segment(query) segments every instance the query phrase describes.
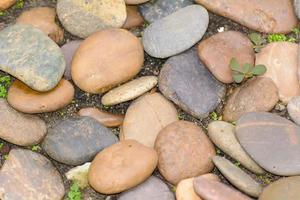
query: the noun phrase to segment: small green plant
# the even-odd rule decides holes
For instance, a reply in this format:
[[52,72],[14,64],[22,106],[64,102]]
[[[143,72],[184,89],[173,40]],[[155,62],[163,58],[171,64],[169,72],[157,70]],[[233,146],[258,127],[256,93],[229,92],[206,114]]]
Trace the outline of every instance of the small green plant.
[[2,149],[4,145],[5,144],[1,142],[0,145],[0,149]]
[[7,89],[10,85],[11,84],[11,80],[10,76],[0,76],[0,98],[6,98],[7,94]]
[[71,200],[81,200],[82,198],[82,194],[80,190],[79,186],[75,181],[70,188],[70,191],[68,193],[68,199]]
[[0,17],[5,16],[7,15],[7,11],[0,11]]
[[254,47],[255,52],[260,52],[261,48],[264,47],[265,42],[266,44],[266,39],[262,37],[262,35],[258,33],[253,33],[249,34],[249,37],[253,44],[253,49]]
[[237,161],[238,162],[233,163],[238,167],[242,164],[241,163]]
[[31,147],[31,150],[33,151],[37,151],[41,148],[37,145],[35,145]]
[[274,42],[281,42],[288,41],[288,37],[283,34],[269,34],[268,37],[268,41],[269,43]]
[[217,121],[218,120],[218,116],[216,112],[212,112],[211,114],[210,112],[210,119],[214,121]]
[[254,76],[261,75],[265,73],[267,69],[266,68],[264,65],[260,65],[252,66],[252,65],[247,63],[242,66],[239,65],[238,61],[234,58],[232,58],[230,62],[230,67],[232,71],[233,74],[233,78],[236,83],[240,83],[245,79],[250,78]]
[[8,154],[4,155],[4,160],[7,160],[8,159],[8,155],[6,155]]
[[24,0],[18,0],[14,6],[13,8],[18,9],[22,9],[24,6]]

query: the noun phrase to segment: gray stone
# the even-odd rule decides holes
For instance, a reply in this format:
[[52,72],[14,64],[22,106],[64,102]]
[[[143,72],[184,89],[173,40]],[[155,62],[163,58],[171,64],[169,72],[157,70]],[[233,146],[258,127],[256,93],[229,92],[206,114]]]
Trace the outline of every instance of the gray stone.
[[6,28],[0,32],[0,70],[4,71],[17,78],[33,89],[42,92],[51,90],[58,84],[65,70],[65,61],[60,49],[55,42],[54,42],[41,31],[29,25],[13,25]]
[[164,18],[158,20],[151,24],[145,29],[143,37],[143,43],[145,51],[150,55],[154,57],[161,58],[166,58],[175,55],[184,51],[190,48],[200,40],[206,31],[208,26],[209,18],[207,10],[203,7],[198,5],[192,5],[181,9]]
[[102,125],[92,118],[86,117],[80,117],[76,118],[72,118],[62,121],[49,130],[47,135],[44,140],[42,144],[43,148],[47,153],[50,157],[62,163],[70,165],[79,165],[91,160],[98,152],[107,147],[117,142],[117,137],[108,129]]
[[288,113],[294,122],[298,124],[299,126],[300,124],[300,96],[295,96],[297,97],[293,97],[289,102],[287,106]]
[[297,17],[300,19],[300,0],[294,0],[294,6]]
[[176,104],[182,109],[197,118],[203,118],[208,116],[209,112],[213,111],[218,105],[221,101],[225,94],[225,87],[211,75],[207,68],[202,64],[194,50],[192,50],[173,57],[167,60],[160,73],[159,78],[159,86],[160,90],[167,98],[171,100]]

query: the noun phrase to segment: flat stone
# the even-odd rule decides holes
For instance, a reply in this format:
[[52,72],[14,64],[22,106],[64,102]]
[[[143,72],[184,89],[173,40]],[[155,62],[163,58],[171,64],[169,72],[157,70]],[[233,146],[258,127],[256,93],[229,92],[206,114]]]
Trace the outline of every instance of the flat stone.
[[143,47],[139,39],[127,30],[121,29],[109,29],[100,31],[94,34],[85,40],[83,42],[77,50],[73,58],[72,65],[72,79],[77,86],[84,91],[92,93],[103,93],[114,87],[131,79],[141,70],[144,60],[144,54]]
[[2,167],[0,171],[0,198],[4,200],[25,200],[32,199],[55,200],[60,200],[64,197],[65,191],[62,179],[59,173],[56,169],[48,159],[42,155],[28,150],[20,149],[14,149],[10,151],[7,159]]
[[232,58],[235,58],[241,66],[247,63],[253,65],[254,63],[255,56],[252,43],[248,38],[248,37],[239,32],[235,31],[224,31],[226,32],[221,32],[214,35],[205,40],[201,41],[198,47],[198,54],[200,58],[205,65],[218,80],[224,83],[233,83],[232,71],[230,67],[230,62]]
[[62,163],[70,165],[79,165],[92,160],[97,153],[107,147],[117,142],[117,137],[108,129],[100,124],[95,120],[89,117],[79,117],[75,118],[71,118],[60,122],[53,127],[48,129],[48,133],[44,140],[42,144],[43,148],[50,157]]
[[268,111],[272,110],[278,101],[279,101],[278,90],[275,84],[271,79],[262,77],[261,77],[251,79],[241,86],[235,89],[231,95],[229,96],[223,111],[223,120],[228,121],[235,121],[239,119],[243,114],[251,112],[260,111]]
[[166,99],[159,93],[148,93],[135,101],[131,104],[127,110],[123,124],[122,132],[120,135],[120,140],[129,139],[133,139],[149,147],[154,147],[154,143],[156,138],[158,134],[164,127],[173,122],[178,120],[178,116],[177,111],[174,105]]
[[157,153],[151,148],[145,146],[139,143],[134,140],[126,140],[115,144],[105,149],[98,154],[93,161],[90,167],[88,175],[89,183],[94,189],[100,193],[105,194],[112,194],[119,193],[134,187],[140,184],[150,177],[152,173],[155,169],[157,165]]
[[193,1],[191,0],[151,0],[146,3],[139,6],[139,10],[140,12],[147,21],[151,23],[155,21],[165,17],[175,12],[180,9],[193,4]]
[[294,177],[282,178],[272,183],[265,188],[263,192],[259,198],[259,200],[293,200],[300,199],[300,189],[299,191],[300,185],[300,176],[296,176]]
[[92,163],[88,162],[83,165],[75,167],[71,169],[65,174],[67,179],[77,183],[79,187],[83,189],[89,186],[88,181],[88,171],[91,164]]
[[126,6],[127,17],[125,22],[122,27],[126,29],[130,29],[135,27],[142,26],[144,22],[144,20],[142,16],[140,14],[137,9],[137,6]]
[[235,135],[235,126],[229,123],[222,121],[212,121],[208,126],[208,133],[209,137],[213,143],[225,153],[242,164],[242,165],[250,171],[251,171],[257,174],[263,174],[264,170],[253,161],[252,159],[245,151],[241,146],[237,139]]
[[158,81],[156,76],[145,76],[138,78],[124,84],[118,87],[111,90],[102,97],[101,102],[102,104],[107,106],[111,106],[128,101],[129,101],[138,97],[150,90],[154,87],[156,86]]
[[5,99],[0,99],[0,138],[14,144],[22,146],[28,146],[38,144],[46,134],[47,131],[45,122],[36,116],[25,114],[18,112],[9,106]]
[[17,0],[1,0],[0,5],[0,11],[6,10],[7,9],[12,6],[12,5],[16,3]]
[[225,94],[226,90],[223,84],[222,84],[213,77],[207,69],[201,62],[198,57],[195,51],[192,50],[187,52],[173,57],[167,60],[160,72],[159,79],[159,86],[160,90],[167,98],[171,100],[182,109],[193,116],[197,118],[204,118],[208,116],[210,112],[214,110],[218,105],[221,101]]
[[96,32],[104,29],[113,28],[120,28],[124,23],[126,19],[126,6],[124,0],[113,0],[115,1],[107,0],[88,1],[82,0],[58,0],[57,3],[57,8],[56,6],[58,16],[65,29],[74,35],[82,38],[86,38],[92,34]]
[[160,179],[154,176],[151,176],[151,177],[141,184],[125,192],[121,193],[121,194],[118,199],[119,200],[169,200],[175,200],[174,194],[169,189],[167,184],[165,183]]
[[26,113],[37,113],[52,112],[60,109],[70,104],[73,99],[74,95],[74,87],[69,81],[62,79],[55,88],[50,91],[41,93],[31,89],[19,80],[14,81],[10,87],[8,93],[7,100],[10,105],[15,109],[21,112]]
[[155,148],[158,154],[159,161],[158,162],[158,168],[160,172],[167,181],[175,185],[184,179],[193,177],[208,173],[212,170],[214,166],[212,162],[212,157],[216,155],[215,149],[213,145],[206,135],[202,129],[195,124],[191,122],[185,121],[178,121],[170,124],[161,130],[157,137],[155,144]]
[[195,0],[195,2],[200,4],[207,8],[208,10],[224,17],[228,18],[241,24],[251,29],[262,32],[267,33],[289,33],[295,27],[297,23],[297,19],[294,13],[294,9],[291,1],[281,0],[248,0],[244,1],[236,0]]
[[22,25],[18,24],[18,25],[9,26],[0,32],[0,70],[8,73],[17,78],[33,89],[42,92],[48,91],[54,88],[60,80],[65,70],[65,62],[59,47],[48,37],[41,31],[29,25]]
[[258,164],[266,170],[274,174],[284,176],[300,175],[300,143],[299,145],[300,137],[300,127],[288,120],[274,114],[263,112],[253,112],[244,115],[237,121],[236,134],[237,138],[244,149]]
[[208,26],[209,18],[207,10],[201,6],[197,5],[192,5],[181,9],[177,11],[166,17],[156,21],[149,25],[144,31],[143,38],[142,38],[145,51],[152,57],[162,58],[166,58],[175,55],[184,51],[190,48],[198,42],[202,37],[206,31]]
[[300,96],[295,96],[297,97],[293,97],[289,102],[287,106],[288,113],[289,115],[296,124],[300,125]]
[[150,0],[124,0],[126,4],[132,5],[141,4],[146,2]]

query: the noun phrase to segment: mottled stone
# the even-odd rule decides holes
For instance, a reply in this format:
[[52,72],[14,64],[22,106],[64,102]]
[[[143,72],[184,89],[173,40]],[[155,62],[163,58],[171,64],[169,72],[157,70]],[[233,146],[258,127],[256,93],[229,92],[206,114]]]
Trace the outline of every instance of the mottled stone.
[[127,17],[125,22],[122,27],[126,29],[130,29],[135,27],[142,26],[144,22],[144,20],[143,18],[138,11],[136,6],[126,6]]
[[65,174],[67,179],[77,183],[80,188],[85,188],[89,186],[88,181],[88,171],[91,164],[92,163],[88,162],[83,165],[75,167],[71,169]]
[[0,5],[0,11],[6,10],[7,9],[13,5],[15,3],[16,3],[17,0],[1,0]]
[[295,96],[297,97],[293,97],[289,102],[287,106],[288,113],[290,117],[291,117],[293,121],[299,125],[300,125],[300,96]]

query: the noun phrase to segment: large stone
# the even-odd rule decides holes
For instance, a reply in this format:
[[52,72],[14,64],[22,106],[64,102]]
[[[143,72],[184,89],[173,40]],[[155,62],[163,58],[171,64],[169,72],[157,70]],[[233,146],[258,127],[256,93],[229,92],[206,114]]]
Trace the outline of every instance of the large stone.
[[125,118],[123,124],[122,133],[120,133],[120,140],[129,139],[133,139],[149,147],[153,147],[156,138],[160,130],[169,124],[173,122],[178,120],[177,111],[173,104],[166,99],[159,93],[149,93],[141,97],[131,104],[126,113]]
[[236,135],[243,148],[261,167],[272,173],[277,175],[288,176],[296,175],[300,174],[300,127],[288,120],[274,114],[263,112],[254,112],[243,115],[237,122]]
[[42,144],[43,148],[50,157],[62,163],[70,165],[79,165],[91,160],[92,160],[97,153],[107,147],[117,142],[117,138],[111,131],[100,124],[95,120],[89,117],[79,117],[77,118],[71,118],[60,122],[53,127],[48,130],[48,133],[44,140]]
[[283,0],[247,0],[243,1],[237,0],[194,0],[205,7],[210,11],[220,15],[231,19],[249,28],[258,31],[268,33],[286,33],[290,32],[295,27],[297,23],[297,19],[294,13],[293,6],[291,1]]
[[78,87],[87,92],[94,93],[102,93],[121,83],[128,81],[140,71],[144,61],[144,54],[143,47],[139,39],[131,33],[123,29],[109,29],[101,31],[94,34],[85,40],[83,42],[77,50],[73,58],[72,65],[72,79]]
[[74,35],[79,36],[77,37],[85,38],[96,32],[100,30],[111,28],[120,28],[124,23],[126,19],[126,6],[124,0],[99,0],[95,1],[77,0],[58,0],[57,5],[57,12],[59,19],[63,25],[65,29]]
[[208,116],[210,112],[214,110],[218,105],[221,101],[225,94],[225,87],[220,82],[215,79],[201,62],[198,57],[195,51],[192,50],[187,52],[173,57],[168,60],[164,65],[160,73],[159,78],[159,86],[160,90],[167,98],[171,100],[176,104],[183,110],[197,118],[203,118]]
[[254,65],[255,54],[254,53],[253,46],[250,40],[244,35],[239,32],[233,31],[227,31],[225,32],[218,33],[203,41],[201,41],[198,47],[198,55],[205,65],[218,80],[224,83],[232,83],[233,81],[232,75],[232,71],[230,67],[230,62],[232,58],[235,58],[241,66],[242,65],[247,63],[253,65]]
[[288,113],[290,117],[291,117],[293,121],[299,125],[300,125],[300,96],[295,96],[297,97],[293,97],[289,102],[287,106]]
[[63,56],[59,47],[48,37],[41,31],[29,25],[22,25],[18,24],[18,25],[9,26],[0,32],[0,70],[7,72],[20,80],[35,90],[43,92],[53,89],[59,82],[65,70],[65,62]]
[[47,131],[45,122],[40,119],[39,117],[31,115],[20,113],[10,107],[8,103],[4,99],[0,99],[0,138],[5,140],[11,143],[16,144],[22,146],[28,146],[38,144],[46,134]]
[[0,11],[6,10],[7,9],[13,5],[15,3],[16,3],[17,0],[1,0],[0,5]]
[[208,26],[209,18],[207,10],[201,6],[197,5],[192,5],[181,9],[164,18],[158,20],[151,24],[145,29],[143,37],[143,44],[146,52],[150,55],[154,57],[161,58],[166,58],[175,55],[184,51],[190,48],[200,40],[206,31]]
[[143,25],[144,21],[143,17],[142,17],[138,11],[136,6],[126,6],[127,16],[126,20],[122,27],[126,29],[129,29]]
[[260,111],[269,111],[273,109],[273,108],[279,100],[277,87],[271,79],[262,77],[257,77],[259,78],[254,78],[248,81],[240,87],[236,88],[233,92],[229,97],[224,108],[223,115],[223,120],[228,121],[235,121],[239,119],[243,114],[251,112]]
[[7,159],[2,167],[0,171],[0,199],[7,200],[31,200],[35,199],[52,200],[60,200],[64,197],[65,191],[62,179],[59,173],[48,159],[42,155],[28,150],[18,149],[14,149],[10,151]]
[[195,124],[191,122],[183,121],[179,121],[171,124],[162,129],[157,137],[155,144],[155,148],[158,154],[159,161],[158,162],[158,168],[160,172],[169,183],[175,184],[179,183],[181,180],[197,176],[208,173],[212,170],[214,166],[212,162],[212,157],[215,156],[215,149],[213,145],[201,128]]
[[99,153],[95,158],[92,163],[88,174],[89,184],[97,191],[104,194],[110,194],[119,193],[134,187],[145,181],[153,172],[157,165],[157,153],[151,148],[145,146],[133,140],[126,140],[115,144],[105,149]]

